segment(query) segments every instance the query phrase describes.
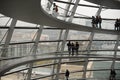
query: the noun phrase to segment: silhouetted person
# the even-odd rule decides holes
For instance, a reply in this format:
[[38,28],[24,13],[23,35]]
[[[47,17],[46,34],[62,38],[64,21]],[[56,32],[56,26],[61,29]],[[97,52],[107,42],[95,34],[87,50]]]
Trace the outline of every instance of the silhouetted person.
[[96,20],[94,16],[92,16],[92,26],[94,29],[95,25],[95,20]]
[[72,49],[70,41],[67,43],[69,55],[71,54],[71,51]]
[[75,45],[76,54],[78,55],[79,45],[77,41]]
[[110,80],[115,80],[116,73],[114,69],[111,69],[110,76]]
[[56,17],[57,17],[58,11],[58,7],[54,2],[53,5],[53,16]]
[[99,28],[101,28],[102,19],[101,16],[98,16],[98,20]]
[[58,7],[54,2],[53,4],[53,10],[56,12],[58,12]]
[[118,19],[118,29],[120,32],[120,19]]
[[73,42],[71,45],[72,51],[72,55],[74,55],[75,46]]
[[116,19],[115,24],[115,30],[119,30],[119,19]]
[[66,80],[68,80],[70,73],[68,69],[67,69],[65,73]]
[[95,21],[96,28],[98,28],[99,18],[100,17],[96,16]]

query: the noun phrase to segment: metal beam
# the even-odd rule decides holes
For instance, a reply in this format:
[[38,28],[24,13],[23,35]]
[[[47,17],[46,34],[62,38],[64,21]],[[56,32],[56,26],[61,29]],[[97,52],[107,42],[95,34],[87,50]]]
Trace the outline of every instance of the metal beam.
[[[37,50],[38,46],[41,35],[42,34],[43,26],[40,26],[37,32],[37,36],[36,37],[35,42],[31,51],[30,50],[30,54],[34,55],[35,57]],[[29,65],[28,74],[27,73],[28,77],[27,75],[27,80],[31,80],[32,71],[33,63],[30,63]]]
[[0,55],[2,57],[7,57],[7,55],[8,47],[12,37],[15,25],[16,25],[17,20],[15,19],[13,19],[10,26],[8,30],[8,32],[6,36],[5,43],[2,48],[2,51]]

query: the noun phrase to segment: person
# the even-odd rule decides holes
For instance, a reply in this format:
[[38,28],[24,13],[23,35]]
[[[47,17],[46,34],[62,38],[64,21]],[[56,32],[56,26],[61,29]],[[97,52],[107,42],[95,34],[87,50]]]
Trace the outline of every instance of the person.
[[74,55],[75,46],[73,42],[72,42],[71,46],[72,50],[72,55]]
[[95,22],[96,28],[98,28],[99,17],[97,16],[96,15]]
[[116,19],[115,24],[115,30],[118,30],[119,28],[119,23],[118,25],[119,19]]
[[68,69],[67,69],[65,73],[66,80],[68,80],[70,73]]
[[53,16],[56,17],[57,17],[58,11],[58,7],[55,2],[54,4],[53,2]]
[[76,54],[78,55],[79,45],[77,41],[75,45]]
[[92,25],[93,29],[95,26],[95,20],[96,20],[94,16],[92,16],[92,23],[91,21]]
[[110,76],[110,80],[115,80],[116,73],[114,69],[111,69]]
[[118,29],[120,32],[120,19],[118,19]]
[[101,16],[98,16],[98,21],[99,27],[101,30],[101,26],[102,20]]
[[71,49],[72,49],[70,40],[67,44],[68,48],[69,56],[71,53]]

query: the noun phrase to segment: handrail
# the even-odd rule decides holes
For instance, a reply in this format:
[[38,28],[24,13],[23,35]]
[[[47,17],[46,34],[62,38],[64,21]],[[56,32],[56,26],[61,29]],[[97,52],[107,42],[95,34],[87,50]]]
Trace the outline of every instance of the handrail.
[[[50,57],[44,57],[46,58],[42,57],[42,59],[40,55],[40,57],[36,55],[37,56],[34,55],[32,56],[31,56],[25,58],[24,56],[23,60],[21,57],[20,61],[18,58],[15,62],[16,63],[11,62],[13,63],[6,64],[8,65],[4,67],[0,67],[3,69],[0,69],[1,76],[0,74],[1,77],[5,72],[9,71],[9,70],[19,66],[27,64],[33,62],[45,60],[56,59],[62,59],[75,58],[75,59],[80,58],[82,59],[87,58],[96,58],[100,59],[98,58],[103,59],[112,59],[110,60],[115,59],[116,61],[120,61],[120,58],[116,58],[103,56],[102,57],[100,56],[82,56],[84,55],[80,56],[69,56],[65,57],[67,56],[61,57],[52,57],[48,56]],[[26,61],[26,59],[27,59],[27,60]]]
[[[27,67],[16,71],[9,72],[4,74],[3,76],[9,75],[14,73],[19,72],[25,70],[27,70],[29,68]],[[62,64],[71,63],[82,62],[86,62],[83,60],[76,60],[72,61],[66,61],[60,63]],[[48,66],[54,65],[59,63],[48,63],[50,64],[44,64],[39,66],[35,66],[31,68],[35,68]],[[95,61],[113,61],[111,60],[107,59],[109,60],[105,59],[106,60],[100,59],[102,60],[88,60],[88,62]],[[53,60],[52,58],[51,60]]]

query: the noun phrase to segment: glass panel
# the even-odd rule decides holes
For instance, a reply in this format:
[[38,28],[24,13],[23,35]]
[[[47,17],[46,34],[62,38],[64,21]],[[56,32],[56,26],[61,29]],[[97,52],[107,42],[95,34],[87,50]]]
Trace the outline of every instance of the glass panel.
[[112,62],[110,61],[103,61],[99,62],[93,62],[92,70],[93,69],[94,70],[107,69],[111,69],[111,66]]
[[19,57],[23,56],[30,55],[30,51],[33,45],[34,44],[19,44],[15,45],[8,45],[10,46],[6,49],[8,49],[6,55],[7,53],[7,57]]
[[60,31],[61,30],[49,30],[45,29],[45,31],[44,29],[41,36],[41,40],[47,41],[50,40],[58,40],[59,39]]
[[103,34],[95,33],[94,38],[94,40],[116,40],[117,39],[117,35],[105,34]]
[[[10,18],[9,17],[2,17],[2,18],[0,18],[0,26],[6,27],[6,26],[10,26],[12,19],[9,21]],[[9,22],[8,22],[9,21]],[[6,24],[7,24],[7,25]]]
[[11,42],[21,42],[32,41],[37,31],[38,30],[31,29],[33,30],[27,29],[28,30],[24,29],[15,29],[13,34],[12,37]]
[[0,29],[0,40],[1,42],[0,43],[4,43],[5,41],[6,36],[5,38],[5,36],[7,32],[7,29]]
[[68,38],[66,39],[71,40],[86,40],[87,38],[87,41],[90,35],[90,32],[77,31],[71,30],[69,32]]
[[93,40],[91,49],[94,50],[114,50],[115,45],[116,41],[94,41]]
[[57,42],[48,42],[46,43],[39,43],[38,50],[38,54],[45,53],[47,53],[56,52],[57,46]]
[[[92,75],[93,73],[93,76],[92,77],[96,79],[94,80],[109,80],[110,72],[111,71],[93,71]],[[93,80],[95,79],[90,79]]]

